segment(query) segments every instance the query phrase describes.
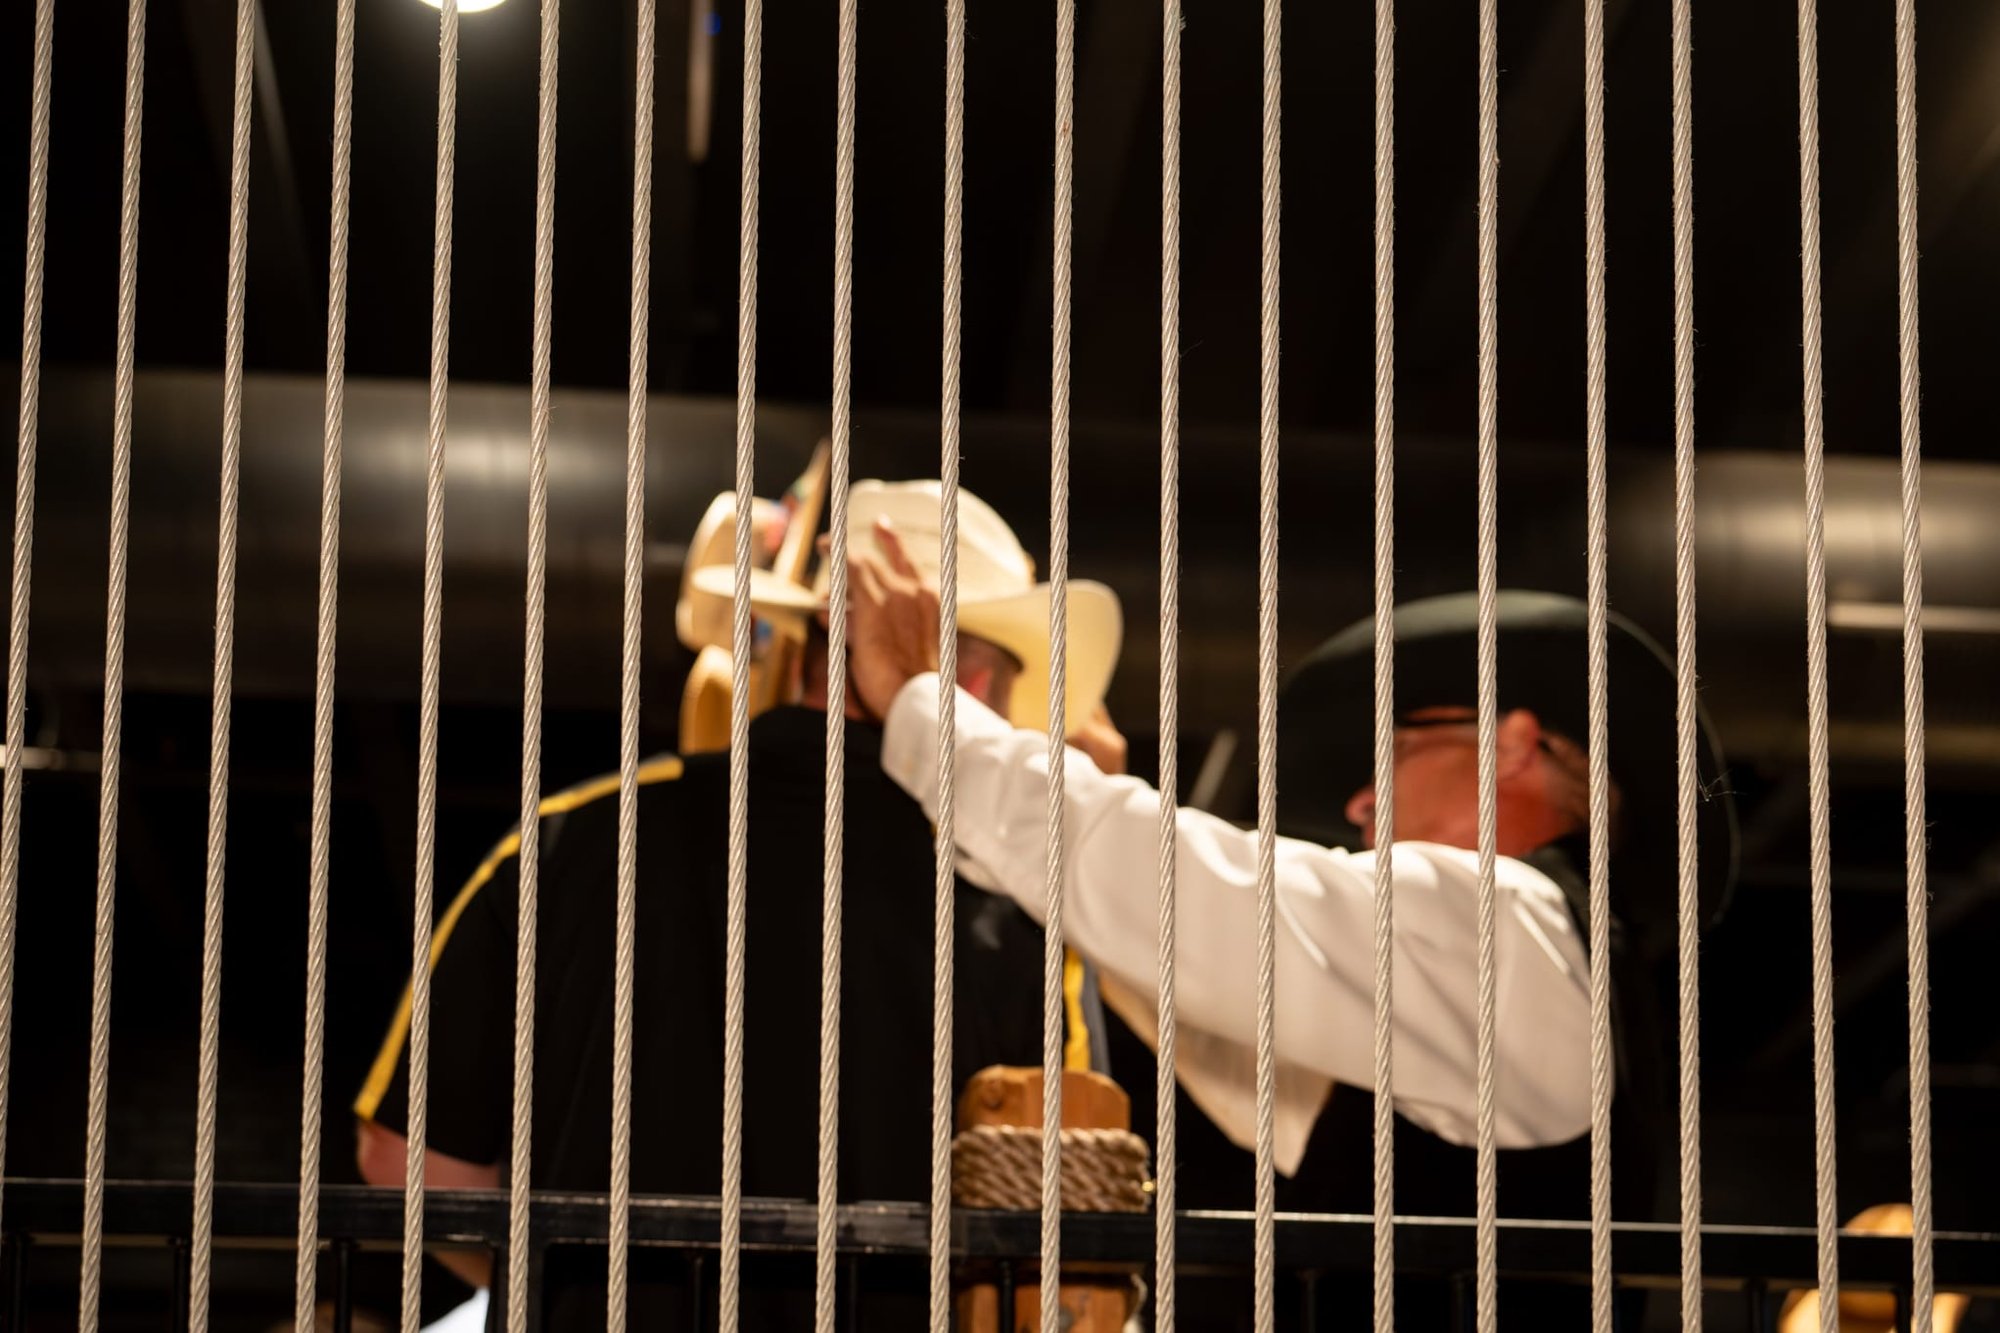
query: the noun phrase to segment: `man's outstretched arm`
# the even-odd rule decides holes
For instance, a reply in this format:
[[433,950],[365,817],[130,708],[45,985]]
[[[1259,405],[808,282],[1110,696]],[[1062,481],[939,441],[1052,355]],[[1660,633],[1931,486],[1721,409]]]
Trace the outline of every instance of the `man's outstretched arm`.
[[[1400,1111],[1451,1140],[1473,1139],[1476,872],[1470,852],[1407,844],[1396,851],[1394,1099]],[[1581,948],[1555,885],[1521,862],[1501,861],[1499,918],[1500,1142],[1510,1147],[1559,1142],[1579,1134],[1588,1123],[1588,1010]],[[1338,1081],[1366,1087],[1373,1082],[1373,858],[1281,838],[1277,852],[1278,928],[1275,988],[1278,1057]],[[1065,757],[1065,936],[1103,969],[1142,995],[1156,995],[1158,793],[1141,781],[1104,775],[1080,753]],[[1178,1013],[1182,1021],[1248,1047],[1255,1042],[1256,835],[1200,812],[1177,813],[1179,926]],[[935,604],[886,534],[883,560],[858,559],[851,629],[851,671],[864,700],[885,720],[884,770],[934,814],[937,804],[938,682],[920,648],[935,639]],[[993,885],[1039,919],[1045,914],[1048,770],[1045,737],[1018,730],[960,691],[954,732],[956,837]]]

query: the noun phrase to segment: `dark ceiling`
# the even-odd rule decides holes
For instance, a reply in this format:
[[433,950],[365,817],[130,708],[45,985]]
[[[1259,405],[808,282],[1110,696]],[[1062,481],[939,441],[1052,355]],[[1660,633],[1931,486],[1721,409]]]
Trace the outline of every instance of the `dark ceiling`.
[[[1796,34],[1790,5],[1702,5],[1696,19],[1698,422],[1704,446],[1782,447],[1799,437]],[[1286,28],[1283,419],[1302,428],[1362,428],[1372,416],[1372,18],[1369,5],[1291,5]],[[1518,0],[1501,20],[1501,427],[1510,437],[1576,439],[1582,416],[1581,6]],[[1080,416],[1145,422],[1158,412],[1159,13],[1149,0],[1084,0],[1078,16],[1075,405]],[[2000,9],[1979,0],[1924,5],[1919,45],[1926,452],[1988,458],[2000,272]],[[1047,6],[971,5],[968,52],[965,402],[969,410],[1043,411],[1048,401],[1053,22]],[[932,407],[937,403],[941,211],[942,5],[873,0],[861,8],[855,393],[861,406]],[[1471,5],[1402,4],[1398,34],[1398,421],[1416,433],[1468,434],[1473,423],[1475,30]],[[1259,26],[1252,6],[1193,0],[1185,35],[1183,401],[1189,420],[1221,425],[1256,420]],[[1821,71],[1830,439],[1838,451],[1892,451],[1896,437],[1891,12],[1871,3],[1822,7]],[[163,0],[151,5],[139,315],[142,364],[211,366],[220,360],[230,2]],[[358,374],[420,377],[427,363],[437,15],[413,0],[359,0],[349,367]],[[734,392],[740,47],[736,4],[714,16],[712,130],[705,160],[690,161],[688,0],[664,0],[659,17],[651,383],[657,391]],[[462,19],[452,372],[462,380],[525,382],[529,352],[537,9],[520,1]],[[834,5],[774,4],[765,23],[759,392],[774,401],[824,402],[829,383]],[[571,3],[563,13],[554,374],[563,385],[616,386],[625,379],[633,39],[630,6]],[[333,6],[268,5],[251,218],[250,367],[312,372],[323,365]],[[1671,440],[1667,6],[1612,0],[1607,6],[1612,431],[1622,443]],[[122,32],[58,17],[47,350],[55,361],[108,361],[114,293]],[[0,150],[0,251],[19,253],[25,136],[11,133]],[[25,103],[31,6],[3,17],[10,106]]]

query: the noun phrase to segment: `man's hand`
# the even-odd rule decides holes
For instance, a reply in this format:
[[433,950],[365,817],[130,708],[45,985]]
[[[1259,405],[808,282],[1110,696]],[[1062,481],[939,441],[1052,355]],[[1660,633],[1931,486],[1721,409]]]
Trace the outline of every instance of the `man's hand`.
[[874,536],[879,552],[851,552],[849,566],[848,662],[850,682],[869,714],[883,720],[902,687],[914,677],[938,669],[939,611],[937,593],[917,573],[889,522],[882,518],[875,527]]
[[1117,729],[1104,705],[1099,704],[1086,723],[1073,731],[1066,739],[1068,744],[1090,758],[1101,773],[1114,776],[1123,775],[1127,769],[1128,749],[1126,739]]

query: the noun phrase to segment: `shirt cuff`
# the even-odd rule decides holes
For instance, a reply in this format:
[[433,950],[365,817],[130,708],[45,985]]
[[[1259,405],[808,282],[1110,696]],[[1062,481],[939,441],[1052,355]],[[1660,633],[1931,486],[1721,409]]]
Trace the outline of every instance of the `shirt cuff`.
[[[928,673],[913,678],[901,688],[885,717],[881,764],[885,773],[929,812],[935,813],[938,793],[938,748],[940,725],[939,674]],[[956,746],[984,736],[1005,736],[1013,730],[1010,724],[962,688],[955,690]]]

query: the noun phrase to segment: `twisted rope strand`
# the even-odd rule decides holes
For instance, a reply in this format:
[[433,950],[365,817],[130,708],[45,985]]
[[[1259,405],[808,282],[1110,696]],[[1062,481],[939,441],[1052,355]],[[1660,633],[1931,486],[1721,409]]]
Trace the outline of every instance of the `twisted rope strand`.
[[115,908],[129,522],[129,489],[136,337],[137,252],[143,108],[145,20],[144,0],[133,0],[128,9],[125,104],[109,524],[102,754],[84,1182],[84,1214],[79,1291],[79,1329],[91,1333],[97,1328],[102,1274],[103,1204],[108,1126],[108,1089]]
[[315,1318],[324,1064],[325,978],[330,882],[334,698],[338,611],[338,578],[351,167],[355,0],[340,0],[336,7],[332,179],[330,208],[326,394],[323,448],[309,873],[305,1052],[301,1107],[300,1193],[295,1282],[295,1322],[308,1328]]
[[1610,938],[1610,810],[1608,680],[1608,573],[1605,238],[1604,47],[1603,0],[1586,0],[1584,104],[1585,172],[1586,418],[1586,578],[1589,844],[1590,1152],[1592,1333],[1613,1333],[1613,1308],[1611,1158],[1611,1107],[1615,1075],[1611,1031]]
[[619,799],[617,840],[610,1216],[607,1329],[622,1333],[626,1323],[630,1201],[631,1120],[637,893],[638,782],[643,618],[644,531],[653,131],[655,8],[653,0],[637,0],[630,330],[623,589]]
[[929,1262],[930,1326],[933,1333],[949,1333],[951,1317],[950,1257],[951,1147],[953,1121],[952,1050],[952,1004],[955,957],[955,805],[954,760],[957,641],[956,573],[961,404],[964,73],[965,0],[947,0],[944,235],[941,388],[939,683],[938,814],[935,828],[934,971],[932,1073],[932,1165]]
[[745,992],[746,988],[749,758],[748,745],[749,660],[752,646],[750,604],[751,525],[748,520],[754,496],[762,0],[746,0],[744,15],[743,114],[739,259],[737,411],[735,453],[735,491],[739,513],[734,534],[728,864],[725,958],[724,1068],[719,1321],[723,1333],[735,1333],[739,1322],[741,1239]]
[[560,0],[542,0],[539,70],[534,299],[531,365],[527,556],[524,601],[524,661],[516,941],[515,998],[506,1321],[509,1333],[526,1333],[529,1304],[527,1261],[530,1243],[535,1008],[539,887],[541,754],[546,612],[547,454],[551,418],[554,222]]
[[1375,630],[1374,673],[1375,909],[1373,923],[1374,1036],[1373,1215],[1374,1333],[1394,1333],[1393,1117],[1393,892],[1392,857],[1394,830],[1393,729],[1394,378],[1394,0],[1377,0],[1375,22],[1374,453],[1374,608]]
[[216,600],[207,831],[193,1213],[189,1263],[189,1333],[206,1333],[209,1312],[219,1070],[220,989],[235,606],[239,467],[242,426],[243,363],[255,19],[255,0],[239,0],[235,35],[230,210],[225,326],[223,419],[218,519]]
[[1915,0],[1896,0],[1896,101],[1901,484],[1903,564],[1906,892],[1909,1003],[1908,1010],[1912,1163],[1913,1333],[1931,1333],[1934,1296],[1929,1031],[1929,905],[1927,873],[1922,595],[1921,456],[1916,118]]
[[1156,1333],[1175,1333],[1176,1311],[1177,1014],[1176,1010],[1177,848],[1180,527],[1179,520],[1180,93],[1182,12],[1180,0],[1163,0],[1160,575],[1158,939],[1159,1021],[1155,1087],[1157,1168],[1155,1200],[1154,1325]]
[[1282,0],[1265,0],[1263,38],[1262,198],[1260,360],[1258,675],[1258,766],[1255,1206],[1253,1272],[1254,1317],[1257,1333],[1271,1333],[1275,1326],[1275,1159],[1274,1155],[1275,1043],[1274,991],[1275,965],[1277,721],[1279,400]]
[[938,813],[935,833],[934,964],[932,1079],[932,1165],[929,1261],[930,1326],[933,1333],[949,1333],[951,1325],[950,1244],[953,1031],[952,1023],[955,953],[955,805],[954,758],[957,645],[957,527],[961,411],[964,76],[965,0],[946,0],[945,180],[941,392],[939,683]]
[[436,195],[435,201],[429,413],[426,474],[421,672],[419,708],[418,796],[413,914],[408,1127],[403,1248],[402,1326],[405,1333],[418,1333],[421,1321],[424,1179],[427,1122],[430,973],[429,949],[433,920],[439,698],[442,638],[443,515],[448,382],[458,34],[457,0],[441,0]]
[[1070,385],[1072,294],[1074,0],[1057,0],[1050,488],[1050,664],[1048,713],[1047,874],[1044,952],[1044,989],[1041,1256],[1039,1289],[1041,1328],[1058,1328],[1061,1187],[1059,1146],[1062,1116],[1064,1023],[1063,974],[1064,838],[1069,501]]
[[832,443],[829,473],[829,571],[826,738],[826,802],[824,810],[819,1115],[816,1239],[815,1333],[834,1333],[837,1319],[836,1294],[843,903],[845,715],[840,703],[847,696],[847,497],[851,441],[853,193],[858,31],[858,0],[840,0],[835,142],[836,170],[833,354],[831,405]]
[[1699,1333],[1702,1326],[1699,1017],[1698,951],[1700,915],[1697,821],[1699,794],[1695,595],[1693,237],[1691,0],[1674,0],[1672,7],[1672,153],[1675,428],[1675,573],[1679,861],[1678,1018],[1680,1081],[1679,1110],[1682,1268],[1682,1325],[1685,1333]]
[[0,777],[4,777],[4,795],[0,797],[0,1155],[4,1154],[12,1028],[18,880],[26,706],[26,671],[30,610],[46,234],[49,123],[52,78],[53,0],[37,0],[31,101],[28,204],[26,231],[21,382],[13,538],[4,757],[0,755]]
[[1838,1333],[1838,1221],[1837,1202],[1829,764],[1824,526],[1824,442],[1816,0],[1798,0],[1802,350],[1802,400],[1806,505],[1805,560],[1806,570],[1809,833],[1817,1254],[1821,1333]]
[[1477,788],[1476,1023],[1476,1312],[1479,1333],[1494,1333],[1497,1328],[1497,1144],[1495,1120],[1497,978],[1495,952],[1496,908],[1495,864],[1497,835],[1497,459],[1498,369],[1497,326],[1498,239],[1498,41],[1496,0],[1479,0],[1478,218],[1477,601]]
[[4,755],[0,755],[0,778],[4,778],[4,795],[0,795],[0,1157],[4,1154],[12,1028],[19,856],[26,707],[26,672],[30,610],[46,234],[49,123],[52,76],[53,0],[37,0],[31,100],[28,204],[26,230],[22,352],[8,648]]
[[834,440],[828,471],[828,529],[832,535],[826,606],[826,867],[820,914],[820,1172],[814,1282],[814,1325],[819,1333],[834,1333],[840,1199],[840,946],[846,819],[847,715],[837,702],[848,697],[848,477],[854,378],[854,89],[859,19],[857,0],[840,0],[840,63],[834,120]]

